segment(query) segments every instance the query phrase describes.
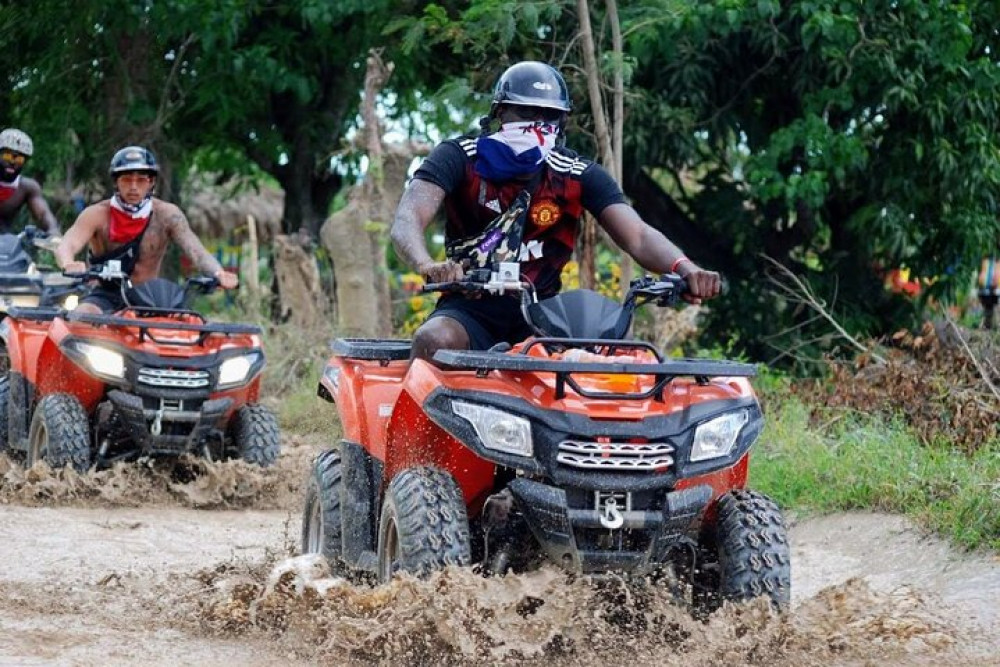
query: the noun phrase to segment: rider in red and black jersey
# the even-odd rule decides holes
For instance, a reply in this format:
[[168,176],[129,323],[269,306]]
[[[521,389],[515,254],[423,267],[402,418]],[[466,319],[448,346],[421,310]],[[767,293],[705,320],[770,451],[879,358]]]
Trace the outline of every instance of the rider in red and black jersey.
[[[676,271],[688,280],[694,299],[712,298],[720,292],[720,274],[701,269],[659,232],[644,222],[626,201],[619,186],[604,168],[559,145],[571,104],[565,81],[555,69],[541,62],[525,61],[508,68],[497,82],[489,118],[501,122],[499,131],[446,141],[436,147],[419,168],[399,203],[392,229],[392,238],[400,256],[432,283],[459,280],[478,249],[492,248],[497,242],[492,224],[517,202],[528,205],[515,237],[522,275],[533,283],[541,299],[559,292],[561,270],[571,257],[583,210],[590,211],[617,244],[647,270],[657,273]],[[427,359],[438,349],[486,349],[499,342],[515,343],[532,333],[522,316],[517,296],[493,296],[471,299],[455,293],[441,297],[435,310],[414,336],[413,356]],[[443,203],[445,208],[448,260],[435,263],[427,249],[423,234]]]

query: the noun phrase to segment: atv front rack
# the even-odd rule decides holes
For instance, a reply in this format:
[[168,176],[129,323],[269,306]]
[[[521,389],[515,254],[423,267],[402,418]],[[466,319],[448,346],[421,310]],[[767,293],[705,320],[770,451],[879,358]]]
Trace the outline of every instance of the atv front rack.
[[[556,375],[556,399],[564,398],[567,385],[582,397],[597,399],[640,399],[653,398],[662,402],[664,388],[675,377],[694,377],[697,382],[703,384],[713,377],[754,377],[757,371],[754,365],[740,362],[690,359],[664,360],[650,344],[638,341],[541,338],[532,340],[517,354],[495,351],[438,350],[432,359],[440,367],[452,370],[473,370],[481,377],[494,370],[529,372],[550,372]],[[527,350],[536,345],[566,347],[601,347],[613,349],[635,349],[652,350],[659,361],[655,363],[584,362],[542,358],[526,355]],[[642,392],[596,392],[582,388],[572,376],[581,374],[624,375],[638,375],[655,376],[654,387]]]
[[[109,314],[98,314],[69,311],[62,316],[66,321],[85,323],[94,326],[111,326],[138,329],[141,342],[145,337],[159,344],[188,345],[201,345],[209,335],[262,335],[262,329],[256,325],[233,323],[211,323],[197,324],[180,322],[146,321]],[[184,331],[201,333],[196,339],[190,342],[173,339],[158,339],[150,330],[163,331]]]

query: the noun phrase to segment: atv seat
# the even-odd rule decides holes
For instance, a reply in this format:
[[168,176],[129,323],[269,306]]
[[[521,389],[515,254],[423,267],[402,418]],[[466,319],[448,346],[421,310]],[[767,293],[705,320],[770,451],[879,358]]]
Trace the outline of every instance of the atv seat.
[[331,348],[336,356],[355,359],[385,362],[410,359],[411,341],[394,339],[337,338],[331,344]]

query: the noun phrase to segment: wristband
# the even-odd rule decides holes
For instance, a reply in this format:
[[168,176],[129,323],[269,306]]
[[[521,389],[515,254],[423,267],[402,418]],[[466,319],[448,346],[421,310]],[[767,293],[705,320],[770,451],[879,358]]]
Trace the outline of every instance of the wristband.
[[672,264],[669,273],[676,273],[678,268],[681,263],[686,261],[691,263],[691,260],[685,256],[681,256]]

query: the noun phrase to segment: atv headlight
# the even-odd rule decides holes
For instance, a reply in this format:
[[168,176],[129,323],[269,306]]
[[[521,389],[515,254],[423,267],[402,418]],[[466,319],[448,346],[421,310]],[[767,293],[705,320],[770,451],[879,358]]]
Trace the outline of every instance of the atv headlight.
[[690,456],[690,462],[697,462],[726,456],[731,452],[737,441],[741,429],[749,420],[749,410],[744,409],[738,411],[725,414],[700,424],[696,428]]
[[66,296],[62,303],[62,307],[66,310],[74,310],[79,303],[79,296],[76,294],[71,294]]
[[237,385],[245,382],[257,358],[257,354],[247,354],[226,359],[221,365],[219,371],[219,386]]
[[104,347],[87,343],[77,342],[74,347],[82,356],[89,369],[96,375],[118,379],[124,378],[125,370],[124,355]]
[[489,449],[529,457],[533,456],[533,447],[530,421],[500,410],[470,403],[455,401],[452,405],[453,412],[471,423],[484,446]]

